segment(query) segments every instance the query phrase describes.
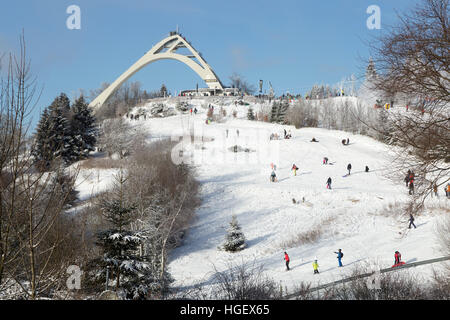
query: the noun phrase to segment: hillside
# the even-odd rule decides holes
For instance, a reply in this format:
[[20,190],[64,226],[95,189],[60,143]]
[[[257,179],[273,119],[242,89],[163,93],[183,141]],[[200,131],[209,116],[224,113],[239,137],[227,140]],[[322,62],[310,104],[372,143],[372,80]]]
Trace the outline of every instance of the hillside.
[[[128,120],[133,129],[140,129],[148,133],[150,139],[181,136],[190,132],[197,138],[192,144],[190,139],[182,140],[175,151],[184,150],[184,159],[194,165],[201,183],[202,204],[183,244],[171,253],[169,269],[176,280],[175,286],[188,288],[195,284],[210,284],[214,269],[225,270],[230,262],[237,264],[244,262],[262,264],[268,275],[291,289],[301,281],[323,283],[339,279],[361,263],[377,263],[383,268],[393,264],[395,250],[401,251],[404,262],[411,262],[442,256],[439,250],[435,232],[435,228],[448,203],[440,190],[441,198],[428,200],[428,209],[424,214],[416,218],[417,229],[407,230],[407,217],[401,215],[400,208],[408,199],[407,189],[402,181],[394,182],[386,177],[390,163],[388,150],[385,145],[369,137],[338,131],[313,128],[296,129],[288,126],[246,120],[247,106],[236,106],[231,99],[222,105],[228,115],[219,123],[205,124],[207,106],[212,99],[192,99],[189,104],[198,109],[198,114],[180,113],[172,117]],[[247,239],[248,248],[239,253],[228,253],[216,249],[223,243],[227,227],[234,213]],[[292,132],[292,140],[269,140],[271,132],[283,136],[283,128]],[[276,164],[278,183],[269,182],[270,163]],[[283,256],[285,250],[290,254],[292,271],[285,272]],[[335,251],[341,247],[344,253],[343,268],[338,268]],[[434,267],[429,266],[414,269],[425,277],[430,276]],[[312,262],[318,258],[320,275],[313,275]],[[235,145],[251,151],[234,153],[228,149]],[[333,178],[332,191],[325,188],[327,177]],[[296,177],[290,169],[294,162],[299,168]],[[256,110],[265,106],[252,101],[251,106]],[[340,141],[345,138],[351,139],[349,146],[343,146]],[[348,162],[353,168],[350,176],[346,176]],[[330,165],[322,165],[322,158],[329,157]],[[234,109],[238,112],[236,118],[231,116]],[[319,143],[309,142],[313,136]],[[364,170],[366,165],[371,169],[367,174]],[[217,104],[214,113],[220,112]],[[174,159],[180,154],[174,151]],[[292,198],[301,203],[294,204]],[[167,101],[174,106],[177,102]],[[353,101],[357,98],[345,98]]]

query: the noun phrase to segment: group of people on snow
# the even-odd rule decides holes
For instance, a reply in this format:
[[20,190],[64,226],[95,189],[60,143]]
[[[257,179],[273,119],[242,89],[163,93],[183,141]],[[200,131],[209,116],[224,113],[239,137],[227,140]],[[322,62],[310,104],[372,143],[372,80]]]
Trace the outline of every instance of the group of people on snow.
[[[337,254],[338,264],[338,266],[341,267],[343,266],[342,261],[342,259],[344,255],[342,251],[342,249],[338,249],[338,252],[334,252]],[[319,266],[317,257],[315,257],[314,260],[313,264],[312,262],[313,270],[314,274],[319,274],[319,269],[318,271]],[[289,268],[290,258],[286,251],[284,253],[284,258],[286,265],[286,271],[292,270]]]
[[[404,264],[405,263],[401,261],[401,255],[399,251],[395,251],[394,256],[394,265],[391,267],[396,267],[402,264]],[[343,267],[342,258],[343,260],[344,254],[342,251],[342,249],[338,249],[338,251],[333,253],[337,254],[338,263],[338,267]],[[312,262],[313,270],[314,274],[319,274],[319,266],[317,257],[315,257],[313,263]],[[289,268],[290,258],[286,251],[284,251],[284,259],[286,266],[286,271],[292,270]]]

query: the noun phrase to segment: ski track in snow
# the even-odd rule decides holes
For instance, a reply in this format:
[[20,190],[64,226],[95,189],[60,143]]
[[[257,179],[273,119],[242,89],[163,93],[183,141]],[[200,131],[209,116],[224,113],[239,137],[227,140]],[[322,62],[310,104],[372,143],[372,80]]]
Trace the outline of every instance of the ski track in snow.
[[[173,134],[182,135],[183,131],[193,127],[202,131],[194,134],[217,139],[203,144],[207,153],[221,142],[227,148],[235,144],[253,149],[259,153],[258,137],[252,136],[256,133],[268,141],[270,132],[276,132],[282,136],[283,128],[291,131],[293,139],[268,142],[279,147],[277,170],[278,183],[269,182],[271,157],[260,163],[244,163],[246,153],[242,152],[235,154],[223,148],[215,155],[228,156],[226,163],[203,163],[196,165],[201,188],[202,203],[182,245],[171,252],[169,270],[176,280],[175,286],[188,288],[195,284],[211,284],[214,267],[218,270],[226,270],[228,262],[240,263],[245,262],[263,264],[266,274],[291,290],[302,281],[312,282],[313,286],[337,280],[351,272],[359,263],[378,261],[382,267],[392,266],[394,251],[399,250],[405,262],[427,259],[442,256],[438,249],[434,231],[437,216],[427,215],[417,217],[415,222],[418,228],[410,230],[406,236],[398,234],[407,230],[407,218],[399,219],[382,215],[383,208],[390,203],[403,202],[408,199],[407,190],[401,181],[395,184],[383,176],[383,170],[389,165],[385,146],[371,138],[340,131],[312,128],[295,129],[294,127],[232,118],[223,123],[204,124],[206,112],[197,101],[198,114],[130,121],[131,126],[148,131],[153,137],[169,137]],[[237,253],[227,253],[217,249],[223,242],[232,214],[236,215],[247,241],[247,249]],[[317,225],[322,225],[323,233],[319,240],[311,244],[295,244],[291,247],[283,247],[281,243],[290,241],[300,234]],[[225,108],[229,114],[237,108],[239,117],[245,118],[248,107],[231,105]],[[286,272],[283,257],[284,249],[290,254],[292,271]],[[340,247],[344,253],[343,267],[339,269],[335,252]],[[318,260],[320,275],[313,275],[312,262],[316,256]],[[352,164],[352,174],[344,178],[348,162]],[[327,177],[332,177],[332,190],[325,189]],[[414,268],[429,276],[431,268]],[[299,169],[295,177],[290,169],[294,162]],[[345,138],[350,138],[350,145],[344,147],[340,141]],[[333,165],[322,165],[322,159],[326,156]],[[301,202],[304,196],[305,203],[293,204],[292,197]],[[225,139],[225,131],[228,127],[230,136]],[[369,173],[363,172],[366,165],[371,169]],[[312,136],[320,142],[311,143]],[[240,132],[240,137],[236,137],[236,127]],[[443,197],[437,201],[446,201]]]

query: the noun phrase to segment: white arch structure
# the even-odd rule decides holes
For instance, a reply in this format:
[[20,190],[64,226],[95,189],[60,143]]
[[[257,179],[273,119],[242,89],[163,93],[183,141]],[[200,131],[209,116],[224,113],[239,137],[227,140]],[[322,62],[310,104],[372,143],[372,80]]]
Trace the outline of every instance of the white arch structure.
[[[90,103],[91,108],[95,109],[103,105],[108,98],[126,81],[134,74],[147,65],[158,60],[165,59],[173,59],[184,63],[197,73],[206,83],[210,89],[219,91],[220,93],[224,88],[222,84],[211,68],[202,57],[191,45],[188,41],[179,34],[175,32],[171,32],[169,36],[154,46],[143,56],[109,86]],[[191,54],[181,54],[176,51],[182,48],[187,48]]]

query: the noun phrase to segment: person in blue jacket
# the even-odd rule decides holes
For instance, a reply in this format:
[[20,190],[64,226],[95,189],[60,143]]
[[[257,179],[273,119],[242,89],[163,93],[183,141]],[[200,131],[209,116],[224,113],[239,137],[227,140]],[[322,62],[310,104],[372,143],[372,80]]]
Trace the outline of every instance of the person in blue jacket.
[[342,253],[341,249],[338,249],[338,252],[333,252],[336,253],[338,256],[337,257],[339,265],[339,267],[340,267],[344,266],[342,265],[342,261],[341,261],[343,257],[343,253]]

